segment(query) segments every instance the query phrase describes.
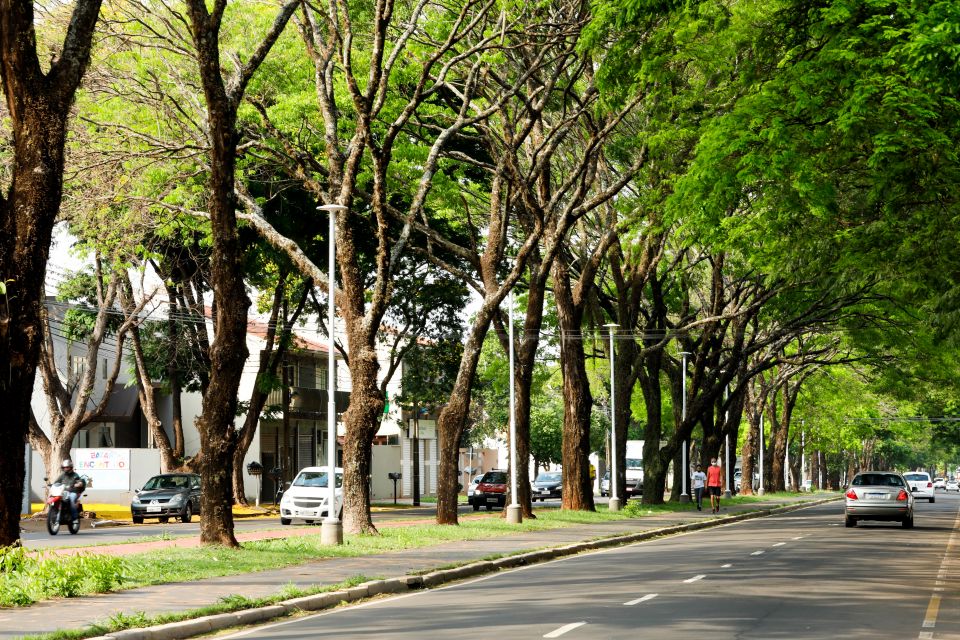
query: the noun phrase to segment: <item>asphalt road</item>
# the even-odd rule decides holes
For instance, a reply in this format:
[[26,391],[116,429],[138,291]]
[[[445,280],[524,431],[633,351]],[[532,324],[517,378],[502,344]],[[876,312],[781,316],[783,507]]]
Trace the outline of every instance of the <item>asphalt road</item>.
[[[130,525],[94,528],[89,528],[85,520],[79,533],[71,536],[64,527],[57,536],[49,536],[42,521],[32,522],[22,535],[22,544],[29,549],[104,545],[138,541],[146,538],[152,539],[158,536],[186,537],[199,535],[200,525],[199,516],[193,522],[186,524],[175,521],[164,524],[154,521],[139,525]],[[435,504],[418,507],[374,512],[373,519],[376,523],[434,517],[436,512]],[[288,526],[280,525],[279,518],[261,519],[241,519],[235,519],[235,533],[271,530],[286,530],[299,527],[314,526],[319,530],[319,524],[307,525],[297,521]],[[536,508],[559,507],[559,500],[538,502]],[[460,514],[474,513],[471,506],[461,505],[458,510]]]
[[842,526],[842,503],[832,503],[777,516],[758,519],[500,573],[438,589],[413,593],[247,630],[228,637],[285,640],[324,638],[350,639],[493,638],[635,639],[640,638],[743,639],[842,638],[851,639],[960,638],[960,592],[958,588],[960,537],[956,533],[960,496],[938,494],[936,504],[917,503],[915,528],[909,531],[891,523],[862,523],[853,530]]

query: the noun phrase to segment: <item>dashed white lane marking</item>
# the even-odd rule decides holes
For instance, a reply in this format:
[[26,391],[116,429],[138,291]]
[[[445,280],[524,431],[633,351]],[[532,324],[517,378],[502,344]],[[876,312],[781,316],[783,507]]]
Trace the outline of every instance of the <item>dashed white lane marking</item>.
[[706,577],[706,575],[705,574],[701,574],[690,578],[683,581],[683,583],[692,583],[700,580]]
[[772,547],[778,547],[782,546],[786,544],[785,542],[780,542],[772,545]]
[[730,568],[734,565],[728,563],[721,566],[721,568]]
[[625,606],[632,606],[655,598],[659,594],[649,594],[637,599],[624,603]]
[[792,540],[799,540],[804,538],[806,536],[796,536],[798,537],[793,537]]
[[571,623],[557,629],[549,633],[544,635],[543,638],[556,638],[561,636],[570,631],[586,624],[586,621],[579,621],[581,622]]
[[765,552],[762,550],[758,550],[751,553],[752,556],[758,556],[763,554]]

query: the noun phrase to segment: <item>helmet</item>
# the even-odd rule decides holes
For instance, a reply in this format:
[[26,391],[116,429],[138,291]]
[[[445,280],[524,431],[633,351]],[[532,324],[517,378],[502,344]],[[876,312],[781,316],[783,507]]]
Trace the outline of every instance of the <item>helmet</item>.
[[72,468],[73,466],[72,460],[68,458],[63,460],[61,466],[63,468]]

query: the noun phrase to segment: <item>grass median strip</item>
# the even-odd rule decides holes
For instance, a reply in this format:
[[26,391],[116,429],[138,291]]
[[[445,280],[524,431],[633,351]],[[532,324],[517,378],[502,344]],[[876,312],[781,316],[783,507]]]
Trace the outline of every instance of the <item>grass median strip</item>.
[[119,613],[105,620],[81,629],[63,630],[47,634],[24,636],[20,640],[78,640],[113,633],[127,629],[149,627],[222,613],[227,613],[271,605],[290,599],[347,589],[377,578],[359,575],[334,585],[305,589],[299,588],[289,585],[273,596],[253,599],[238,595],[221,598],[217,604],[182,612],[149,616],[143,612]]

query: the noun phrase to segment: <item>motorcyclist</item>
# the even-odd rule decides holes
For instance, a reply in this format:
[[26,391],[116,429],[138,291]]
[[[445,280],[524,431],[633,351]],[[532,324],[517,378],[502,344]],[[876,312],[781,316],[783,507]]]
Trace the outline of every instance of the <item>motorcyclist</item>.
[[77,509],[77,502],[80,495],[84,490],[86,486],[85,482],[81,476],[74,471],[73,464],[71,459],[64,459],[61,465],[62,472],[54,482],[54,484],[60,483],[70,491],[65,498],[69,501],[71,509],[71,516],[74,523],[78,521],[79,517]]

